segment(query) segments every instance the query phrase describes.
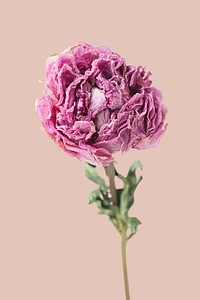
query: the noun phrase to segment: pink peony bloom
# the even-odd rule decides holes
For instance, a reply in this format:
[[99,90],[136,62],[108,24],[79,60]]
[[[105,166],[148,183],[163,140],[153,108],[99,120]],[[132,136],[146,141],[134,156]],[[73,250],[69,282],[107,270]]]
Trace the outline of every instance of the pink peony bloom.
[[112,154],[118,151],[126,151],[130,149],[143,149],[155,146],[157,145],[166,128],[164,121],[167,111],[166,107],[162,104],[162,96],[161,92],[152,86],[149,78],[151,74],[150,72],[146,73],[144,67],[127,66],[124,59],[117,54],[104,47],[96,47],[85,43],[81,43],[67,49],[63,53],[51,57],[47,59],[46,68],[46,84],[43,96],[36,101],[36,110],[43,125],[48,135],[66,152],[82,160],[88,161],[94,164],[99,164],[106,166],[114,159]]

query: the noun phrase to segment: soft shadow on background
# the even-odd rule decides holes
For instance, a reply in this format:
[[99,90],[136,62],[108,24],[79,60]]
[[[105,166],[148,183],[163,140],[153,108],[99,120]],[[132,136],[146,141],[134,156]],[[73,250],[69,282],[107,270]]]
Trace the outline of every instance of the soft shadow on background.
[[199,244],[200,211],[199,182],[199,52],[199,13],[198,1],[99,1],[55,1],[19,1],[3,4],[2,14],[1,79],[1,169],[0,232],[0,299],[5,300],[105,299],[118,300],[124,299],[124,294],[120,250],[120,238],[106,217],[97,215],[96,206],[89,206],[86,200],[88,193],[96,187],[85,178],[83,168],[77,160],[64,154],[40,129],[41,125],[34,111],[34,100],[42,94],[43,85],[37,80],[45,80],[45,61],[48,56],[62,51],[67,47],[79,41],[85,41],[92,44],[106,46],[125,57],[128,64],[145,65],[153,74],[152,79],[155,85],[162,90],[165,102],[169,109],[168,120],[168,130],[157,148],[144,151],[133,151],[124,155],[116,154],[117,166],[121,173],[125,173],[131,163],[140,158],[144,166],[142,173],[144,178],[137,191],[135,205],[132,211],[142,222],[137,234],[128,244],[128,264],[131,296],[136,300],[200,299],[199,284]]

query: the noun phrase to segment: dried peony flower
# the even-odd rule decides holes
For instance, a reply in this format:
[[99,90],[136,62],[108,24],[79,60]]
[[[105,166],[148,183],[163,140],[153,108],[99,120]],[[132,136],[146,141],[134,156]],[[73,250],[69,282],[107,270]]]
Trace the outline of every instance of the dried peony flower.
[[104,47],[97,47],[85,43],[81,43],[67,49],[60,54],[51,57],[47,59],[46,68],[46,86],[42,97],[36,100],[36,110],[43,125],[47,133],[63,150],[71,155],[94,164],[109,165],[114,159],[112,154],[118,151],[127,151],[131,149],[143,149],[155,146],[157,145],[166,128],[164,122],[167,111],[166,107],[162,104],[162,96],[161,92],[152,86],[149,78],[151,74],[150,72],[146,73],[144,67],[138,66],[127,66],[124,59],[117,54]]

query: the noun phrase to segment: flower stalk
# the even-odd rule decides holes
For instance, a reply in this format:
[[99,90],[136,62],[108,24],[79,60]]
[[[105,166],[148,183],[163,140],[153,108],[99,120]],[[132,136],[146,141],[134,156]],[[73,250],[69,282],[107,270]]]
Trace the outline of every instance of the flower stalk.
[[123,270],[124,280],[124,284],[125,290],[126,300],[130,300],[129,284],[128,277],[127,265],[126,258],[126,252],[127,238],[125,234],[122,234],[121,237],[121,245],[122,261]]
[[[121,237],[121,246],[122,262],[124,281],[124,286],[125,290],[126,300],[130,300],[129,284],[128,277],[127,265],[126,258],[126,251],[127,239],[126,235],[127,227],[123,224],[120,229],[122,230]],[[107,174],[109,178],[110,189],[111,195],[111,201],[114,205],[118,205],[117,192],[115,184],[115,173],[114,162],[110,163],[107,169]]]

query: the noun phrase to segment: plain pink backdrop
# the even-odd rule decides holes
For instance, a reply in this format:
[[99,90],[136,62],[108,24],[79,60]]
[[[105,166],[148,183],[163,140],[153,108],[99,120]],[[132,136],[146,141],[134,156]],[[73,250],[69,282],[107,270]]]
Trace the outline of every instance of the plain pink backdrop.
[[135,151],[116,156],[118,170],[125,174],[130,164],[139,158],[144,166],[142,173],[144,178],[136,193],[136,203],[131,213],[142,221],[137,234],[128,244],[127,255],[132,299],[139,300],[200,299],[199,282],[199,248],[200,208],[199,185],[199,115],[200,108],[199,89],[199,2],[194,0],[188,1],[99,1],[23,1],[2,3],[1,31],[1,57],[1,166],[0,235],[0,300],[29,300],[99,299],[124,300],[124,293],[120,251],[120,237],[105,216],[98,216],[95,205],[89,206],[86,200],[88,193],[96,187],[85,178],[83,169],[79,162],[63,153],[40,129],[41,125],[34,111],[34,100],[41,95],[43,87],[37,80],[45,80],[45,58],[59,52],[79,41],[85,41],[92,44],[108,46],[114,51],[126,57],[127,63],[135,65],[144,65],[153,72],[153,82],[163,93],[165,102],[169,109],[168,120],[168,130],[157,148],[145,151]]

